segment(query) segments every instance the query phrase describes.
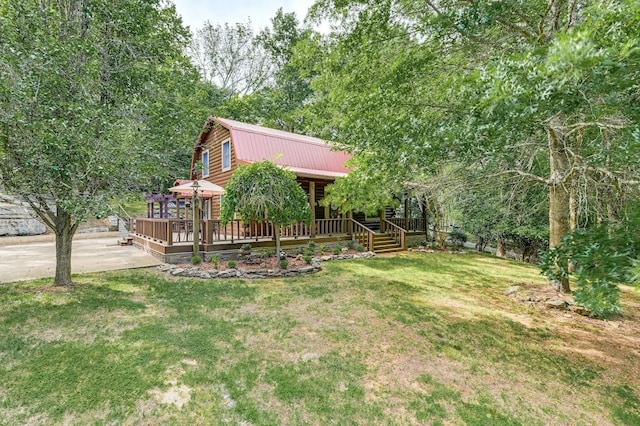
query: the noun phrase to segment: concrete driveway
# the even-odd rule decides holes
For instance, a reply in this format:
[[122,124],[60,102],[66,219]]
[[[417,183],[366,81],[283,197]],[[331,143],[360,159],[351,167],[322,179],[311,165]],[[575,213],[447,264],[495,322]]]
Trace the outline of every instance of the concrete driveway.
[[[162,263],[152,256],[133,246],[120,246],[116,243],[119,238],[119,233],[85,234],[78,234],[73,243],[72,254],[72,273],[84,273],[154,266]],[[50,277],[55,276],[55,244],[50,235],[41,237],[6,237],[0,238],[0,283],[4,283]]]

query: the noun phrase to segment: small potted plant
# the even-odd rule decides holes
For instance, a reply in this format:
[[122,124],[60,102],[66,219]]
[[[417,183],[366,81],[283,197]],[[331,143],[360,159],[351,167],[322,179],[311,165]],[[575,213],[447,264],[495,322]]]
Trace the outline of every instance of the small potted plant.
[[240,254],[243,255],[247,255],[251,253],[251,248],[252,248],[250,244],[243,244],[240,249]]

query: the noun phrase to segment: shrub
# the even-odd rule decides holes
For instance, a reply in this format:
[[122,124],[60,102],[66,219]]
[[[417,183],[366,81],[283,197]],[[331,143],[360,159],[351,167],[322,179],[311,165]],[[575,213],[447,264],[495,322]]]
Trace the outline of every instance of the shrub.
[[196,265],[201,263],[202,262],[202,258],[198,255],[193,255],[191,259],[191,264]]
[[364,252],[364,250],[365,250],[363,245],[358,245],[356,248],[357,251],[360,252]]
[[227,263],[227,267],[232,269],[236,267],[237,266],[237,262],[232,260],[228,262]]
[[323,253],[326,251],[326,246],[324,244],[320,244],[319,247],[320,252]]
[[568,278],[570,273],[569,266],[570,261],[575,264],[576,289],[573,294],[576,303],[585,307],[596,317],[603,318],[620,313],[619,284],[629,284],[637,280],[638,259],[640,259],[640,237],[637,231],[637,224],[640,220],[640,207],[621,223],[604,223],[586,230],[578,230],[566,236],[560,245],[542,255],[540,265],[543,271],[552,282]]
[[314,253],[314,251],[308,248],[304,250],[303,254],[306,256],[312,256]]
[[284,260],[281,260],[278,264],[281,269],[287,269],[288,265],[288,261]]
[[355,242],[352,240],[351,240],[346,243],[346,247],[349,249],[353,249],[355,245]]
[[449,233],[448,237],[452,243],[458,246],[463,246],[464,244],[467,240],[467,234],[462,231],[458,229],[454,229]]
[[210,261],[215,269],[218,269],[220,259],[220,255],[219,254],[215,254],[211,256]]
[[334,247],[332,251],[333,254],[335,255],[339,255],[341,253],[341,249],[338,247]]
[[244,251],[250,251],[252,247],[251,244],[246,243],[242,245],[241,248]]
[[304,258],[305,263],[307,264],[311,264],[312,262],[312,257],[308,255],[307,254]]
[[314,241],[309,241],[307,245],[307,248],[311,250],[313,252],[315,251],[316,245]]

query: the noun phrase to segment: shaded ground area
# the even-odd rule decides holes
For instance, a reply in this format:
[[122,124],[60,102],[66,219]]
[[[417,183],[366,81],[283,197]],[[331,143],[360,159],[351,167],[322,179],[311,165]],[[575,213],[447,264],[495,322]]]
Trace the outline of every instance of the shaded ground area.
[[352,424],[391,425],[597,425],[640,424],[640,294],[636,288],[622,288],[623,315],[605,322],[537,305],[529,306],[503,294],[514,282],[526,282],[528,292],[545,282],[535,267],[479,254],[414,253],[364,260],[323,263],[323,272],[305,277],[254,281],[174,278],[154,271],[124,271],[78,276],[76,289],[58,289],[43,281],[0,286],[0,417],[12,424],[194,424],[299,425]]
[[[81,273],[116,270],[159,265],[159,261],[148,254],[132,246],[118,246],[117,241],[120,234],[116,232],[95,234],[80,234],[74,240],[72,252],[72,270],[74,274]],[[55,276],[55,244],[51,235],[30,237],[6,237],[0,238],[0,283],[4,283],[50,277]]]

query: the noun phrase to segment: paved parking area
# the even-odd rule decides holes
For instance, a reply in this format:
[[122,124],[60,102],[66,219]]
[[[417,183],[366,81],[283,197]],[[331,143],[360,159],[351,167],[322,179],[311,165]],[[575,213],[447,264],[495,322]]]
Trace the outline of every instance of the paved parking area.
[[[154,266],[162,263],[152,256],[133,246],[118,246],[117,241],[120,234],[108,232],[108,236],[97,234],[88,236],[81,234],[73,241],[72,256],[72,273],[84,273]],[[50,277],[55,276],[55,244],[52,238],[20,237],[15,237],[10,239],[0,239],[0,283],[4,283]]]

